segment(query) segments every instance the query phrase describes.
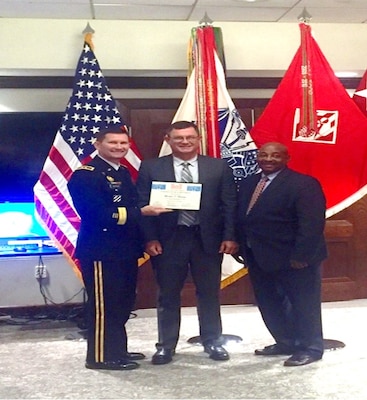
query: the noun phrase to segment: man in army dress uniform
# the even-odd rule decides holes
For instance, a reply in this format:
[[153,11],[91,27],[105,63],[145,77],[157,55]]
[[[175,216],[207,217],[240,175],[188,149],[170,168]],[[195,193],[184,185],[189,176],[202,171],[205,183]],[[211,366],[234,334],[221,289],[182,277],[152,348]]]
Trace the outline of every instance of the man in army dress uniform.
[[127,153],[130,146],[126,127],[111,127],[97,133],[95,145],[98,154],[92,161],[76,170],[69,181],[68,186],[74,205],[81,219],[81,224],[76,246],[75,256],[80,262],[82,275],[87,294],[87,346],[86,367],[93,369],[129,370],[137,368],[139,364],[135,361],[145,358],[144,354],[128,352],[125,325],[134,306],[136,290],[138,268],[137,261],[143,254],[142,238],[139,226],[141,215],[157,215],[164,210],[149,206],[139,209],[135,186],[126,167],[120,165],[120,161]]

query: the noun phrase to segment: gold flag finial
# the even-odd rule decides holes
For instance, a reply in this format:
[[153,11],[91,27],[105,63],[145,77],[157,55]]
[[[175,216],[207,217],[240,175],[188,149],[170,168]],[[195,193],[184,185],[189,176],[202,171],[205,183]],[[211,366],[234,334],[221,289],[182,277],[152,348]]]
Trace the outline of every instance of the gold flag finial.
[[87,44],[91,47],[92,51],[94,48],[92,40],[92,36],[95,32],[95,30],[90,26],[89,21],[86,26],[82,33],[84,34],[84,39]]

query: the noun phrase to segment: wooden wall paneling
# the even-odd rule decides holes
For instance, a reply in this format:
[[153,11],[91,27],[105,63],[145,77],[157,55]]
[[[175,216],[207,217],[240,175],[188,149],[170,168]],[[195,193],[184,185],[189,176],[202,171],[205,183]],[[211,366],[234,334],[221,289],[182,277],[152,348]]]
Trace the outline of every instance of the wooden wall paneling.
[[150,260],[148,260],[143,264],[139,267],[137,287],[135,309],[141,309],[154,308],[156,307],[157,291],[157,287],[152,266]]
[[323,301],[333,301],[350,299],[354,297],[355,283],[355,269],[353,257],[353,224],[346,220],[333,219],[335,220],[326,220],[325,233],[328,249],[328,257],[323,264],[323,280],[322,295]]
[[138,148],[142,155],[143,159],[153,158],[158,156],[165,133],[165,129],[169,126],[175,114],[176,110],[174,109],[141,109],[137,110],[130,110],[132,136]]
[[251,108],[239,108],[238,111],[240,115],[243,122],[248,130],[249,130],[252,128],[254,120],[255,114],[253,109]]
[[[325,264],[325,268],[331,268],[323,281],[323,286],[325,301],[344,300],[362,298],[367,298],[367,200],[367,196],[365,196],[344,210],[328,219],[328,222],[337,221],[347,221],[352,227],[352,234],[347,238],[347,233],[348,227],[344,225],[343,231],[338,233],[339,239],[331,238],[326,230],[327,241],[331,242],[329,246],[329,256]],[[339,244],[339,250],[335,249]],[[331,272],[333,276],[329,277]],[[344,239],[340,237],[344,235]]]
[[247,274],[230,285],[226,287],[221,290],[221,304],[231,305],[240,304],[254,304],[256,303],[251,283],[248,274]]

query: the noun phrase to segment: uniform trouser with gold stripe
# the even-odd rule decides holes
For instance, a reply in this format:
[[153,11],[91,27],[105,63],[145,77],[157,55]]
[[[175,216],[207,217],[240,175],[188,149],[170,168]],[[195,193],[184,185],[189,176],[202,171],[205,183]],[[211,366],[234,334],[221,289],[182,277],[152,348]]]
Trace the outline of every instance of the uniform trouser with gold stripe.
[[137,277],[138,268],[136,259],[127,261],[81,261],[82,274],[87,294],[86,314],[87,330],[87,362],[96,362],[115,361],[123,358],[127,351],[127,339],[125,325],[135,304]]

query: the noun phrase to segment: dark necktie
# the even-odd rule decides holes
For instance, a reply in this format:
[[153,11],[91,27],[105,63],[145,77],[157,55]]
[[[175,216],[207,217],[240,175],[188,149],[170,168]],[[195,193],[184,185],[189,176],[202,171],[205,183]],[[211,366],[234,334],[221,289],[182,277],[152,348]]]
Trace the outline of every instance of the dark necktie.
[[264,189],[266,184],[269,179],[269,178],[265,176],[266,177],[262,177],[258,183],[254,191],[250,200],[249,206],[248,206],[246,214],[247,215],[253,207],[259,198],[261,194]]
[[[185,210],[180,212],[180,223],[187,226],[191,226],[195,223],[196,219],[196,212],[194,211]],[[185,162],[181,164],[183,167],[181,173],[181,182],[187,183],[191,183],[193,182],[193,178],[190,170],[189,167],[190,163]]]

